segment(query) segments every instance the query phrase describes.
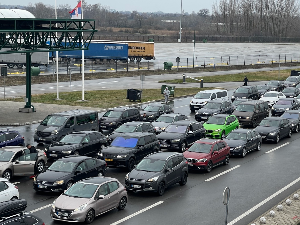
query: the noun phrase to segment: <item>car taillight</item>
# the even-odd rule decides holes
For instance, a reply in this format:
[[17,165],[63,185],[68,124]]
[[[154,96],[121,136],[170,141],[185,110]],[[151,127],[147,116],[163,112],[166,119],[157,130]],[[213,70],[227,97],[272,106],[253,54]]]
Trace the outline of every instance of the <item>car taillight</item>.
[[47,157],[46,153],[44,151],[43,154]]
[[45,225],[44,221],[42,225]]
[[19,188],[17,186],[13,186],[17,189]]
[[21,138],[24,139],[24,137]]

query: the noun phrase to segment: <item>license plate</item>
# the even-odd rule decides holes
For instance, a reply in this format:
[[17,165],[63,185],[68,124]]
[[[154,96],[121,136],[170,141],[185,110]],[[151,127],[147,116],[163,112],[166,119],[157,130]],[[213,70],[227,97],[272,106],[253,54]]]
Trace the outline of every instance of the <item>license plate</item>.
[[162,144],[159,146],[163,147],[167,147],[167,145],[166,144]]
[[101,126],[102,128],[106,128],[106,126]]
[[132,185],[133,188],[141,188],[141,185]]
[[198,106],[194,106],[195,110],[196,109],[200,108]]
[[49,154],[50,157],[57,157],[57,154]]
[[193,166],[193,164],[189,162],[188,161],[188,165]]
[[45,139],[41,138],[38,139],[41,141],[45,141]]
[[147,118],[143,118],[143,120],[147,120]]
[[266,136],[261,136],[262,138],[266,138]]
[[38,185],[38,188],[46,188],[46,186],[42,185]]
[[203,119],[207,119],[207,117],[202,117],[204,116],[200,117]]
[[113,159],[111,159],[105,158],[105,161],[113,161]]

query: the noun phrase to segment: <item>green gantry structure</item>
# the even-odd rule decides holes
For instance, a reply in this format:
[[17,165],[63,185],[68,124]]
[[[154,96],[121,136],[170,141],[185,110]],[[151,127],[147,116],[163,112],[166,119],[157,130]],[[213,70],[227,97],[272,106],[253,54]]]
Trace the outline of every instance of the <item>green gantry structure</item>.
[[31,103],[31,54],[34,52],[73,51],[71,50],[87,50],[94,33],[98,30],[95,30],[95,21],[88,19],[47,19],[25,18],[0,18],[0,54],[21,53],[26,53],[26,103],[24,107],[28,111],[34,111],[34,108]]

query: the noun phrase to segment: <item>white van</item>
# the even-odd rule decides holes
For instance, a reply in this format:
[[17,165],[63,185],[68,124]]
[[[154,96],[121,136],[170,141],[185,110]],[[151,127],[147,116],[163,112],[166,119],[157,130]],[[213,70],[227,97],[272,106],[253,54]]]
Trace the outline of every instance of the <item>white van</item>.
[[217,89],[213,89],[211,90],[207,90],[198,92],[193,98],[190,103],[190,108],[191,112],[195,112],[195,111],[200,109],[201,108],[209,101],[215,99],[222,99],[227,100],[229,99],[228,96],[227,90]]

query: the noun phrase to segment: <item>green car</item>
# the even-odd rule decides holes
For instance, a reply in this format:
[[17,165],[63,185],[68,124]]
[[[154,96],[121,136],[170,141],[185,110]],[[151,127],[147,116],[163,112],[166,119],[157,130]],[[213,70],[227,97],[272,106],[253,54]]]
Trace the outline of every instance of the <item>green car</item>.
[[233,130],[239,127],[239,122],[235,115],[221,114],[216,114],[218,115],[211,116],[203,125],[206,130],[206,137],[213,138],[223,138],[229,133]]

